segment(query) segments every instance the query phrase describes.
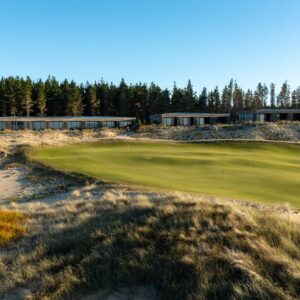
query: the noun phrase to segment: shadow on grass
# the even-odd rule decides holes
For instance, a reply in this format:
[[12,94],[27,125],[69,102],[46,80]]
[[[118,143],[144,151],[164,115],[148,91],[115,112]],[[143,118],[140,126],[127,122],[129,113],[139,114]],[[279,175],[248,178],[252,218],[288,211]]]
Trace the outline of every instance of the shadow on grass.
[[[276,221],[273,217],[255,213],[247,215],[233,207],[220,204],[204,203],[196,203],[192,201],[182,201],[172,197],[163,201],[149,201],[149,205],[140,206],[132,204],[127,198],[116,201],[80,202],[59,217],[59,210],[48,214],[52,227],[64,223],[62,228],[44,233],[41,238],[35,240],[35,248],[22,251],[22,259],[6,262],[13,265],[12,271],[19,269],[19,278],[14,286],[10,285],[10,289],[22,284],[31,284],[32,290],[31,299],[76,299],[93,291],[142,286],[153,287],[157,292],[156,297],[163,299],[296,299],[300,297],[300,252],[300,229],[284,220]],[[4,294],[9,291],[8,286],[1,289]],[[34,270],[30,275],[27,269]]]

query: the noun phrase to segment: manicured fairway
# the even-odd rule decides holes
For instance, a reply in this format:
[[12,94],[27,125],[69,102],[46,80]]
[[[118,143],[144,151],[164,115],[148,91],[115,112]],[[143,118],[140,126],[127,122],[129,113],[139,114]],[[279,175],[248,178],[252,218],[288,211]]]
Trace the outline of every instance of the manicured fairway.
[[95,144],[84,144],[65,147],[52,147],[40,149],[33,152],[33,157],[56,168],[83,173],[107,181],[121,182],[162,189],[183,191],[263,202],[289,202],[293,205],[300,207],[300,146],[294,145],[250,143],[220,143],[192,144],[112,141]]

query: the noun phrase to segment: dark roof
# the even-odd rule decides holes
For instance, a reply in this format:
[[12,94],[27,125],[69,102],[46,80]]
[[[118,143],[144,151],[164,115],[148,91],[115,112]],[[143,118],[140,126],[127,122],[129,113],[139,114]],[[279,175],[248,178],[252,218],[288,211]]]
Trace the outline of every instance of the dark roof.
[[63,121],[67,122],[70,121],[103,121],[101,122],[110,121],[133,121],[137,119],[133,117],[123,117],[103,116],[71,116],[59,116],[55,117],[51,116],[47,116],[45,117],[0,117],[0,121],[6,121],[11,122],[15,121],[20,122],[39,122],[46,121],[44,122]]
[[228,117],[231,115],[227,113],[188,113],[184,112],[184,113],[179,112],[177,113],[165,113],[160,116],[164,117],[168,117],[172,118],[177,117],[197,117],[195,118],[199,117],[206,118],[210,117],[214,118],[223,117]]
[[298,113],[296,114],[300,113],[300,109],[278,109],[274,108],[276,109],[261,109],[256,111],[256,113],[257,113],[266,114],[264,113],[273,114],[290,113]]
[[255,110],[254,112],[252,111],[241,111],[236,113],[238,114],[236,115],[245,114],[255,114]]

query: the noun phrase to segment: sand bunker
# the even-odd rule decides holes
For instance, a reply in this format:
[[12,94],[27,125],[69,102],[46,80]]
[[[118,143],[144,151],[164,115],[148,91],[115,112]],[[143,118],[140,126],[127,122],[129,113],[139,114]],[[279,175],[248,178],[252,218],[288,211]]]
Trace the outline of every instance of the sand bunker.
[[0,200],[4,200],[11,199],[17,197],[21,194],[22,190],[22,186],[20,181],[20,177],[21,175],[19,171],[15,169],[11,170],[1,170],[0,168]]

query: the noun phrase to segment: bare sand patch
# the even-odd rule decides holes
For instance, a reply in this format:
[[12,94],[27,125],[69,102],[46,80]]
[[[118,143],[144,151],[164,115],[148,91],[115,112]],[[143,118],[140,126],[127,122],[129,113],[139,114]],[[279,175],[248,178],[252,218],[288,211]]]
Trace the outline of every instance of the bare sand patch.
[[22,185],[20,181],[21,176],[21,172],[17,170],[1,170],[0,168],[0,201],[3,200],[12,199],[15,197],[19,197],[22,192]]

